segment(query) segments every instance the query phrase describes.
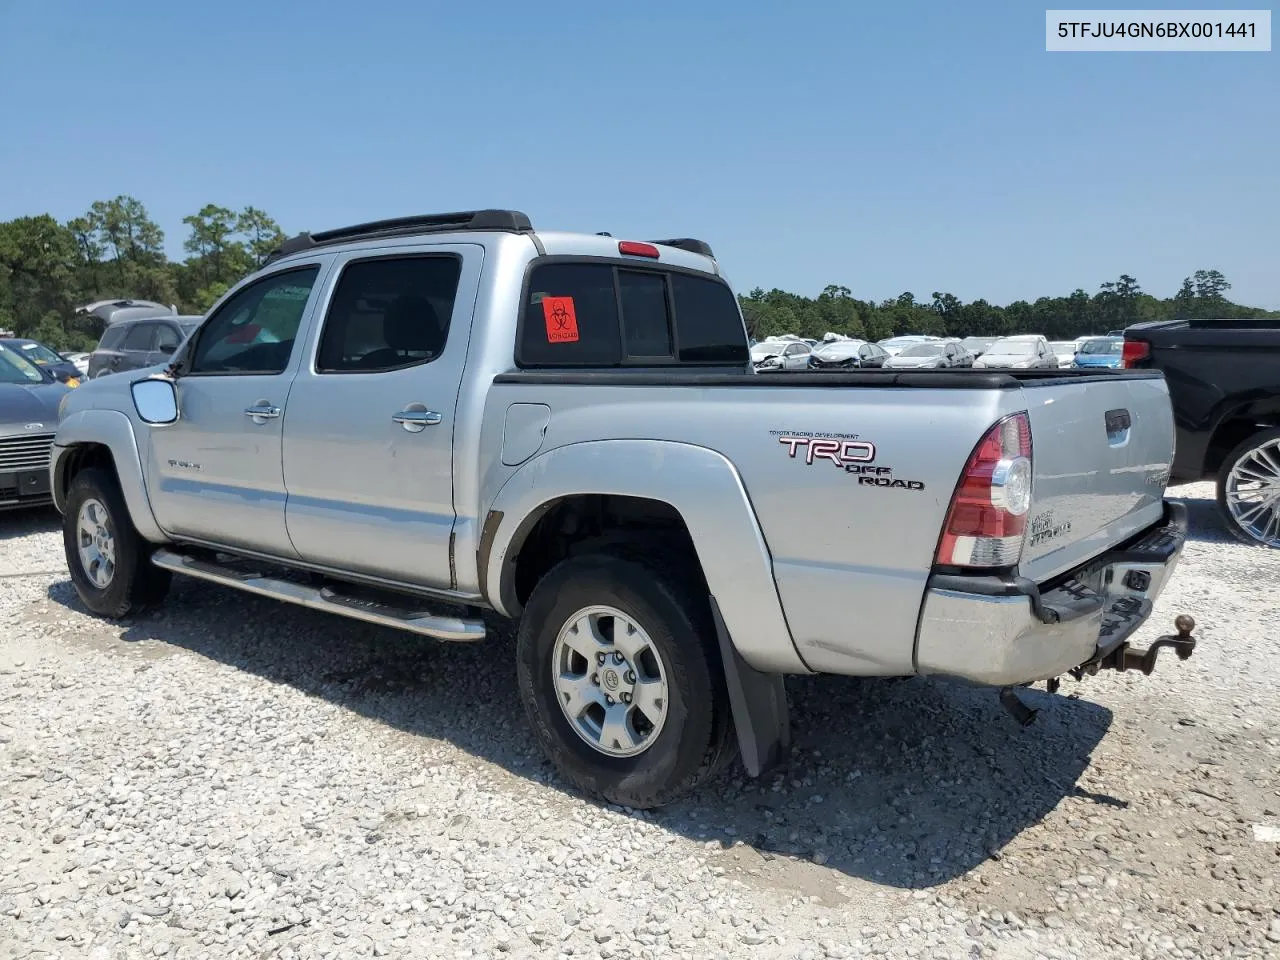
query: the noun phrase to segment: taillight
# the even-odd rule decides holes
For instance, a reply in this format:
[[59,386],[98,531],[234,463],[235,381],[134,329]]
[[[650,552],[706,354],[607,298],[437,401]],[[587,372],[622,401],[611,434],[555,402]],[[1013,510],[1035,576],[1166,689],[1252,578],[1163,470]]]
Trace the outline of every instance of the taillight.
[[1032,444],[1029,417],[1025,411],[1001,419],[987,432],[970,457],[951,501],[936,558],[937,564],[970,567],[1001,567],[1016,564],[1021,555],[1032,486]]
[[1151,350],[1150,345],[1147,341],[1125,339],[1122,349],[1122,367],[1127,368],[1135,367],[1140,363],[1150,358]]

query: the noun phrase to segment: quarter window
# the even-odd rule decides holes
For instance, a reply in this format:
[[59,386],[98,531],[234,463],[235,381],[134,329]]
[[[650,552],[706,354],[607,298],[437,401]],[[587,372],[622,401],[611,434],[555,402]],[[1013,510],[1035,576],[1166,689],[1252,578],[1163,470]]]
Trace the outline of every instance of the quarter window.
[[316,370],[322,373],[379,372],[430,362],[444,352],[460,277],[461,259],[454,255],[431,255],[376,259],[353,262],[345,268],[333,296],[317,351]]
[[166,354],[170,354],[179,346],[181,339],[177,330],[166,324],[159,324],[157,329],[155,349]]
[[287,366],[307,303],[319,272],[319,267],[312,266],[272,274],[243,288],[217,310],[201,328],[190,368],[190,374],[209,373],[275,375],[283,372]]

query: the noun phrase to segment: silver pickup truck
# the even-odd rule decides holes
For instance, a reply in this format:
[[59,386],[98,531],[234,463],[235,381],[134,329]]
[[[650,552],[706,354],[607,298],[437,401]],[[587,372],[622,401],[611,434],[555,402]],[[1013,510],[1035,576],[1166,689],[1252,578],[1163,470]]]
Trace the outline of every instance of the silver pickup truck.
[[[740,750],[753,776],[780,758],[790,739],[782,676],[817,672],[864,676],[945,675],[997,688],[1016,717],[1030,717],[1013,687],[1106,668],[1151,670],[1157,647],[1135,651],[1127,641],[1172,573],[1185,539],[1185,512],[1163,500],[1173,449],[1173,425],[1164,378],[1143,372],[986,371],[754,374],[738,304],[707,244],[689,239],[645,242],[534,230],[522,213],[490,210],[385,221],[294,238],[220,301],[165,366],[91,381],[64,398],[50,471],[71,575],[83,604],[100,615],[119,618],[161,600],[174,573],[447,641],[483,641],[488,611],[519,620],[516,681],[537,737],[566,780],[585,791],[634,808],[660,805],[688,791]],[[1186,625],[1157,643],[1187,657],[1195,644]]]

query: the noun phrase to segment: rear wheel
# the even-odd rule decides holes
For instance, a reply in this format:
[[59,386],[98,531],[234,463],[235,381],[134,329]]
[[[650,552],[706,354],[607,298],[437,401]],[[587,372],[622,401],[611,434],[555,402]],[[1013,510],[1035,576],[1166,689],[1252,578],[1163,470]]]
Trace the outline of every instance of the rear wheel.
[[1217,482],[1217,498],[1219,507],[1231,533],[1244,543],[1280,548],[1280,428],[1271,428],[1246,439],[1228,454],[1219,472]]
[[523,613],[518,639],[518,688],[539,743],[565,779],[583,792],[632,808],[649,808],[668,803],[694,788],[718,766],[731,731],[728,702],[706,601],[639,562],[602,554],[576,556],[557,565],[536,586]]
[[69,488],[63,516],[64,551],[73,583],[81,600],[93,613],[112,618],[118,618],[161,602],[168,589],[171,574],[152,565],[150,559],[153,548],[133,527],[116,476],[105,470],[94,467],[77,472]]

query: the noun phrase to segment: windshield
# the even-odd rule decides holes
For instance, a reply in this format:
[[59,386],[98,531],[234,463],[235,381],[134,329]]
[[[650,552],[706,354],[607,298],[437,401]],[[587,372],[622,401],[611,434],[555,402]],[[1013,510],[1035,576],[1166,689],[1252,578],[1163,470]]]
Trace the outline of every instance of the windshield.
[[968,337],[963,340],[962,344],[965,348],[970,350],[979,349],[984,349],[994,342],[994,338],[986,337]]
[[939,356],[944,352],[944,348],[942,344],[932,343],[919,343],[907,347],[899,353],[899,357],[926,357]]
[[750,348],[751,359],[758,361],[772,355],[779,355],[785,347],[785,345],[777,342],[764,342]]
[[44,345],[36,342],[28,342],[15,345],[15,349],[24,357],[38,364],[56,364],[64,362],[62,357]]
[[1083,354],[1102,355],[1121,355],[1123,350],[1123,341],[1117,340],[1092,340],[1084,343],[1081,347],[1079,352]]
[[201,321],[199,319],[194,321],[180,321],[179,326],[184,336],[187,336],[198,327]]
[[1033,355],[1036,351],[1036,343],[1032,341],[1006,340],[995,342],[988,352],[994,355],[1020,356]]
[[12,384],[45,383],[45,376],[40,369],[15,351],[0,344],[0,382]]
[[1075,352],[1075,347],[1074,342],[1051,342],[1049,347],[1057,354],[1066,354]]
[[856,356],[862,344],[860,341],[837,341],[822,345],[814,353],[825,359],[844,359]]

